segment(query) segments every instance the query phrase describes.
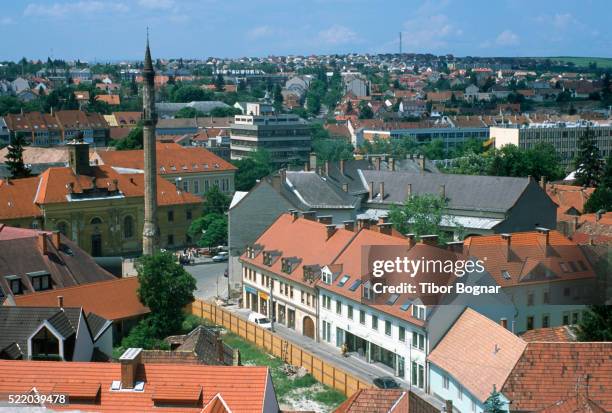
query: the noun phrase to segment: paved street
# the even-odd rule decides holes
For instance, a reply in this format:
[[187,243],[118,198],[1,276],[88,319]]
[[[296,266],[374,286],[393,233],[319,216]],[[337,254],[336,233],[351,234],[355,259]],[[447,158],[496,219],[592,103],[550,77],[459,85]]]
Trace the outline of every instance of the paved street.
[[207,262],[202,262],[197,264],[185,266],[183,267],[196,279],[197,285],[197,289],[195,293],[196,298],[203,299],[211,299],[217,297],[225,298],[227,295],[227,278],[223,277],[224,270],[227,268],[228,263],[226,262],[219,263]]

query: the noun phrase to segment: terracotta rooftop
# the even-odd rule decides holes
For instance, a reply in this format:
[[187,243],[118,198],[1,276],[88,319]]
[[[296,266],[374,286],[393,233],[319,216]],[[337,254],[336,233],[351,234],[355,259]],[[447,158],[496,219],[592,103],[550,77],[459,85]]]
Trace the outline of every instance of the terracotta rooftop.
[[510,234],[509,242],[502,234],[468,237],[464,242],[464,254],[484,259],[486,256],[485,268],[501,287],[534,283],[586,279],[592,279],[595,275],[592,267],[582,251],[576,243],[554,230],[550,230],[547,237],[544,231],[519,232]]
[[576,336],[570,326],[561,326],[559,327],[543,328],[528,330],[521,335],[522,339],[528,342],[572,342],[576,341]]
[[[162,143],[158,142],[156,147],[157,149],[157,163],[158,173],[162,175],[169,174],[220,172],[234,171],[238,168],[204,148],[186,148],[174,143]],[[105,165],[136,169],[144,169],[144,158],[142,150],[129,150],[125,151],[109,151],[97,152]]]
[[48,307],[57,306],[58,296],[63,296],[64,305],[70,307],[82,307],[86,313],[93,312],[109,320],[116,321],[149,313],[149,309],[139,301],[137,293],[139,283],[137,276],[98,282],[30,294],[14,297],[15,305],[23,307]]
[[526,347],[527,343],[509,331],[493,321],[471,309],[467,308],[457,320],[443,338],[428,356],[428,360],[442,369],[458,381],[474,396],[483,403],[488,398],[494,385],[499,389],[506,380]]
[[106,103],[109,105],[120,105],[120,96],[118,95],[98,95],[94,98],[98,101],[101,101]]
[[546,191],[549,197],[558,205],[557,212],[557,219],[561,221],[571,219],[575,216],[583,213],[584,209],[584,205],[596,188],[584,188],[580,186],[565,185],[550,183],[546,185]]
[[[261,413],[266,402],[270,403],[268,389],[272,384],[267,367],[243,366],[218,366],[171,364],[141,364],[137,367],[136,380],[145,382],[143,391],[111,391],[111,382],[121,380],[121,363],[103,363],[39,361],[16,361],[0,360],[0,394],[29,392],[34,386],[40,393],[51,394],[57,386],[65,386],[71,400],[76,399],[74,395],[86,392],[90,396],[99,385],[99,391],[92,400],[81,401],[76,400],[68,405],[53,405],[54,410],[72,410],[107,412],[136,412],[151,411],[164,407],[159,411],[170,412],[223,412],[217,408],[211,409],[208,405],[218,394],[222,397],[229,411],[236,413]],[[201,401],[195,403],[197,407],[182,406],[174,399],[172,404],[166,404],[164,399],[186,396],[178,402],[185,404],[193,399],[194,392],[201,392]]]
[[612,411],[612,342],[586,342],[566,343],[530,342],[501,389],[502,393],[512,401],[512,410],[519,411],[537,411],[545,409],[581,394],[588,394],[589,399],[601,407],[605,411]]
[[599,405],[585,395],[578,395],[571,398],[558,402],[539,411],[539,413],[605,413],[605,410]]
[[398,389],[360,389],[338,407],[333,413],[408,413],[408,392]]

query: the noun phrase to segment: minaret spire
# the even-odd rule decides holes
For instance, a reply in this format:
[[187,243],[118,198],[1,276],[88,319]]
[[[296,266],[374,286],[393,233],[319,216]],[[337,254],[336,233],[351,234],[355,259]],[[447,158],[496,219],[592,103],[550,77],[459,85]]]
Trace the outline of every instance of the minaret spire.
[[153,67],[149,45],[148,26],[147,29],[147,39],[144,62],[143,75],[143,110],[142,114],[143,126],[144,175],[145,187],[145,195],[144,199],[145,203],[143,237],[143,255],[153,255],[159,247],[158,227],[157,216],[157,177],[156,146],[155,129],[157,121],[157,117],[155,107],[155,91],[154,86],[155,72]]

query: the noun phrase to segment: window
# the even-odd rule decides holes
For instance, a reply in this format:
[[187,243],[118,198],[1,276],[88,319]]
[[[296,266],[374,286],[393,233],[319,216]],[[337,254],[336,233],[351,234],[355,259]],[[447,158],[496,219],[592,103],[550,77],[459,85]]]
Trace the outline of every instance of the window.
[[412,314],[414,318],[425,320],[425,308],[421,306],[413,305],[412,308]]
[[351,277],[348,275],[344,275],[340,280],[338,284],[339,287],[343,287],[349,279]]
[[169,222],[173,222],[174,220],[174,211],[172,210],[168,210],[167,213],[167,219]]
[[183,182],[183,189],[185,192],[189,192],[189,181],[185,180]]
[[347,315],[349,319],[353,319],[353,307],[350,305],[348,305],[347,308]]
[[405,342],[405,328],[401,326],[399,328],[399,340],[403,342],[404,340]]
[[413,332],[412,345],[415,348],[417,348],[421,350],[424,350],[424,342],[425,338],[424,335],[416,332]]
[[186,209],[186,218],[187,220],[191,220],[192,218],[192,212],[189,208],[187,211]]
[[31,279],[32,285],[35,291],[42,291],[47,290],[51,288],[50,283],[50,276],[48,275],[39,275],[37,276],[31,276]]
[[527,319],[527,330],[531,330],[534,329],[534,317],[532,316],[528,316]]
[[548,328],[550,325],[550,318],[548,314],[544,314],[542,317],[542,328]]
[[529,306],[533,306],[534,304],[534,293],[532,292],[528,292],[527,297],[527,305]]
[[501,326],[507,329],[508,324],[508,320],[505,318],[501,318],[500,321]]
[[95,218],[91,219],[90,224],[93,225],[98,225],[102,223],[102,220],[98,217],[93,217]]
[[389,336],[391,336],[391,322],[386,320],[385,323],[385,334]]
[[365,311],[361,310],[360,311],[360,323],[365,325]]
[[124,237],[126,239],[131,239],[134,235],[134,230],[133,217],[131,216],[126,216],[123,223]]
[[198,194],[200,191],[200,182],[199,180],[195,180],[193,181],[194,185],[194,193]]
[[329,296],[323,295],[322,296],[322,306],[325,308],[329,310],[331,306],[331,299]]
[[62,221],[56,225],[56,229],[62,234],[65,236],[69,235],[68,234],[68,225],[66,222]]
[[338,299],[336,302],[336,313],[340,315],[341,315],[342,311],[342,304]]
[[570,318],[569,313],[570,312],[564,312],[563,315],[563,325],[569,325]]
[[579,312],[573,312],[572,315],[572,324],[577,324],[579,321]]
[[167,244],[170,245],[174,245],[174,236],[171,234],[170,233],[167,237]]
[[570,289],[569,287],[565,287],[563,293],[565,297],[569,297],[570,295]]
[[543,294],[543,303],[545,304],[549,304],[550,302],[550,295],[548,291],[544,291]]
[[18,278],[14,278],[9,280],[10,282],[10,287],[12,294],[16,295],[21,294],[22,294],[23,290],[22,289],[22,284],[20,279]]
[[472,412],[476,412],[476,404],[474,400],[472,398],[471,403],[471,410]]
[[443,379],[443,385],[444,389],[449,389],[449,378],[448,376],[444,376]]
[[331,341],[331,325],[329,322],[323,321],[322,327],[323,331],[322,330],[323,340],[329,342]]
[[32,338],[32,357],[35,359],[55,359],[59,358],[59,342],[57,338],[53,335],[44,327]]
[[462,386],[458,385],[457,390],[457,396],[459,400],[462,400],[463,398],[463,391]]
[[374,315],[372,315],[371,318],[371,328],[375,330],[379,329],[378,328],[378,317]]

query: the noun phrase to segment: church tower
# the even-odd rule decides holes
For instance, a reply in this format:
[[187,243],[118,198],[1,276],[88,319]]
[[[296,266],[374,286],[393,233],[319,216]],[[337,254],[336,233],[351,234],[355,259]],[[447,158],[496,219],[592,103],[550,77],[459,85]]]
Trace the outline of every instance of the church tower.
[[153,67],[149,45],[148,34],[147,41],[144,64],[143,75],[143,114],[142,112],[143,126],[144,166],[145,198],[145,213],[143,233],[143,255],[151,255],[157,251],[159,247],[159,240],[157,216],[157,175],[156,152],[156,141],[155,132],[157,120],[157,115],[155,109],[155,95],[154,84],[155,72]]

